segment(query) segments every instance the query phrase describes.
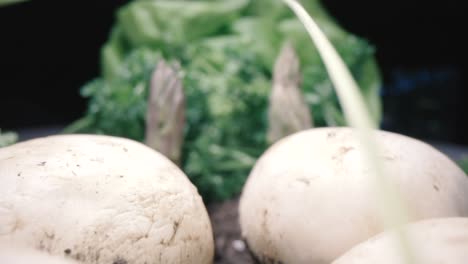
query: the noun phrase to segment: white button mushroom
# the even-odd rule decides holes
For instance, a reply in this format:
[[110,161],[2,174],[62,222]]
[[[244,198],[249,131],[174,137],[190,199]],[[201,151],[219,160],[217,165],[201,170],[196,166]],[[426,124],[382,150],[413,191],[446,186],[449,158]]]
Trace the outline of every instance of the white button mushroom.
[[133,263],[211,263],[214,255],[213,234],[206,209],[197,191],[182,171],[161,154],[139,143],[127,139],[104,136],[78,135],[63,135],[37,139],[0,149],[0,241],[13,241],[48,252],[54,255],[64,255],[83,263],[114,263],[118,264]]
[[[403,229],[410,242],[409,245],[411,252],[410,260],[414,263],[433,264],[464,264],[468,263],[468,218],[441,218],[420,221],[412,223]],[[387,231],[376,236],[356,246],[331,264],[402,264],[406,263],[401,248],[394,231]]]
[[18,247],[9,245],[5,245],[1,244],[0,247],[0,263],[3,264],[77,264],[77,262],[58,256],[52,256],[46,253],[41,251],[28,248]]
[[[380,213],[372,187],[373,175],[369,175],[369,169],[363,164],[359,144],[350,128],[322,128],[305,131],[288,137],[276,143],[260,158],[251,173],[243,190],[239,206],[241,229],[249,247],[260,260],[267,263],[329,263],[355,245],[384,230],[384,225],[380,220]],[[409,210],[410,221],[437,217],[468,216],[468,178],[450,159],[430,146],[420,141],[401,135],[380,131],[375,135],[382,151],[379,156],[391,181],[395,184]]]

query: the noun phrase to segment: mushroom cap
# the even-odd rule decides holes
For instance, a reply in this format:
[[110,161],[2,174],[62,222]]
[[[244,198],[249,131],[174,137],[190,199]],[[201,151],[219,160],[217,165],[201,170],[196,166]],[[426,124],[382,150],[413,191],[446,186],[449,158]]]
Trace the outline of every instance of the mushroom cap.
[[5,264],[77,264],[77,262],[58,256],[52,256],[44,252],[37,250],[28,248],[16,247],[16,246],[0,244],[0,263]]
[[[297,133],[281,140],[268,149],[257,162],[248,178],[241,196],[239,208],[241,231],[250,248],[259,259],[267,263],[275,261],[283,263],[329,263],[355,245],[383,231],[385,226],[380,220],[382,206],[378,205],[373,185],[374,176],[369,174],[369,169],[363,161],[359,145],[351,128],[318,128]],[[379,155],[390,182],[394,183],[409,211],[410,221],[439,217],[468,216],[468,179],[463,171],[453,162],[443,154],[423,142],[405,136],[383,131],[376,131],[375,137],[379,145]]]
[[[436,264],[463,264],[468,263],[468,218],[440,218],[434,219],[424,220],[408,224],[403,230],[409,242],[409,247],[413,259],[413,263]],[[384,232],[354,247],[331,264],[373,264],[377,263],[382,264],[406,264],[395,230]]]
[[161,154],[135,141],[115,137],[91,135],[61,135],[31,140],[0,149],[0,241],[11,241],[48,252],[54,255],[66,255],[83,263],[211,263],[214,255],[213,235],[207,211],[197,190],[181,170]]

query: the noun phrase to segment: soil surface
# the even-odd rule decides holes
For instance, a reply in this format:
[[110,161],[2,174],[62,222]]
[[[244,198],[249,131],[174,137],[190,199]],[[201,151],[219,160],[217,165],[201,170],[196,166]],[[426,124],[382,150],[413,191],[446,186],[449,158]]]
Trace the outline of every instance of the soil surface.
[[251,255],[247,247],[246,243],[242,240],[238,218],[238,198],[226,201],[225,202],[212,204],[208,206],[208,211],[211,219],[215,240],[215,248],[216,248],[214,264],[252,264],[256,263],[254,259]]

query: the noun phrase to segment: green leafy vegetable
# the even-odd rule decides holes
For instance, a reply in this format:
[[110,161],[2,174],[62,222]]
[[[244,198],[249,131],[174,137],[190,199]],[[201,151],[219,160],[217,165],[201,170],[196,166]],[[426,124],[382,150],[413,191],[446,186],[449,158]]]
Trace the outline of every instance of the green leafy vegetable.
[[201,192],[210,198],[225,199],[239,192],[249,172],[257,157],[262,153],[266,146],[267,110],[267,101],[270,88],[270,83],[256,65],[256,56],[241,46],[234,48],[224,47],[219,49],[204,45],[189,57],[195,58],[187,68],[186,88],[189,90],[187,98],[188,111],[198,111],[198,101],[200,96],[194,97],[190,95],[203,93],[206,112],[202,115],[208,118],[202,123],[190,125],[190,117],[187,118],[189,127],[196,127],[198,131],[192,143],[188,142],[185,146],[187,155],[185,171],[194,181]]
[[[187,119],[182,161],[182,167],[203,194],[206,199],[226,199],[239,192],[251,167],[256,159],[266,147],[266,112],[270,82],[255,64],[255,55],[240,48],[236,49],[215,45],[208,41],[188,51],[185,57],[195,58],[184,65],[184,89],[187,107],[186,111]],[[86,85],[82,90],[82,95],[90,99],[87,116],[70,126],[65,132],[82,132],[122,136],[143,141],[149,82],[152,73],[161,57],[160,53],[144,48],[133,50],[118,70],[119,74],[110,80],[99,78]]]
[[122,61],[126,55],[136,48],[147,47],[160,51],[167,56],[178,56],[179,52],[186,44],[211,35],[215,35],[223,32],[225,28],[241,15],[241,11],[246,8],[250,0],[240,0],[232,1],[228,0],[216,1],[184,1],[163,0],[159,1],[133,1],[117,11],[117,23],[112,31],[110,41],[105,44],[102,55],[103,74],[106,78],[114,76],[114,70]]
[[[306,31],[291,11],[279,1],[265,0],[252,0],[144,1],[132,1],[118,10],[116,23],[111,32],[108,42],[103,46],[101,55],[102,75],[84,86],[80,93],[90,101],[87,112],[83,118],[69,126],[66,132],[80,132],[117,135],[143,141],[144,137],[148,95],[149,80],[160,59],[180,62],[186,101],[186,120],[181,167],[194,183],[206,200],[221,200],[231,197],[239,192],[255,160],[268,146],[266,137],[268,101],[272,87],[272,75],[273,65],[284,42],[291,42],[299,57],[302,79],[301,86],[305,101],[310,109],[315,126],[346,125],[345,120],[327,73],[316,49],[311,44]],[[303,1],[319,21],[358,81],[376,122],[380,122],[379,72],[373,57],[374,50],[367,42],[344,31],[328,15],[317,0]]]

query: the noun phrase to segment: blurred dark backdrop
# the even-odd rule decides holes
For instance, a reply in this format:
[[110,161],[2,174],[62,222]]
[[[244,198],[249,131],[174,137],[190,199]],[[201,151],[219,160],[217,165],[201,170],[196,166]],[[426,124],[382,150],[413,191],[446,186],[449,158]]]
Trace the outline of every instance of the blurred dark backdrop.
[[[371,41],[377,47],[377,56],[384,78],[383,96],[385,117],[382,127],[386,129],[425,139],[468,145],[467,107],[467,66],[464,59],[468,45],[462,37],[466,31],[462,1],[405,1],[401,0],[387,1],[363,1],[323,0],[331,13],[348,30]],[[128,1],[43,1],[28,2],[0,8],[0,128],[12,130],[42,126],[67,124],[81,116],[87,104],[78,94],[79,87],[99,74],[99,49],[105,41],[114,18],[114,9]]]

